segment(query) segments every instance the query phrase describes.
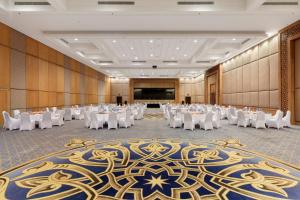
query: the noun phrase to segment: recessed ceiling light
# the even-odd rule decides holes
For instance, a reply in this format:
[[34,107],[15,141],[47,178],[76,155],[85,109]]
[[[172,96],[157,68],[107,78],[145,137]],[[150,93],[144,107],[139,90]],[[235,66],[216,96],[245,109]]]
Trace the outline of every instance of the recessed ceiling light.
[[176,50],[180,50],[180,47],[176,47]]
[[149,40],[149,43],[153,43],[154,41],[153,40]]
[[195,39],[193,42],[196,43],[199,41]]
[[187,54],[184,54],[184,57],[187,57]]
[[235,38],[231,39],[234,41],[237,39]]
[[113,44],[114,43],[118,42],[116,40],[112,40]]
[[134,48],[132,47],[129,48],[132,50],[134,50]]
[[138,57],[133,58],[136,60],[138,60]]
[[125,57],[127,55],[124,54],[121,56]]
[[153,57],[155,55],[151,54],[150,53],[150,57]]
[[78,41],[78,38],[74,38],[75,41]]

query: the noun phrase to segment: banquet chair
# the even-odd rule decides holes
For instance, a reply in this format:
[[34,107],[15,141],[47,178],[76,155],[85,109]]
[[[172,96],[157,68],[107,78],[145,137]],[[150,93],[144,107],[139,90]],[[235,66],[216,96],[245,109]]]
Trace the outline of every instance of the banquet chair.
[[17,110],[13,110],[13,117],[17,119],[20,118],[20,114],[21,114],[20,110],[16,109]]
[[67,121],[71,121],[72,119],[72,112],[70,108],[65,108],[64,120]]
[[99,128],[103,128],[103,121],[98,119],[97,114],[97,112],[93,111],[95,112],[91,112],[90,115],[90,119],[91,119],[89,128],[91,129],[95,129],[98,130]]
[[84,118],[84,108],[80,108],[78,113],[74,113],[74,116],[76,120],[83,120]]
[[264,112],[260,111],[258,111],[256,115],[256,118],[251,120],[251,126],[257,129],[260,128],[266,128],[265,124],[266,122],[266,117]]
[[170,113],[170,127],[175,128],[179,128],[177,127],[181,128],[182,126],[182,122],[181,118],[175,116],[174,114]]
[[47,106],[46,108],[46,112],[50,112],[49,108]]
[[282,125],[283,127],[287,127],[290,128],[291,126],[291,112],[289,111],[288,110],[285,116],[284,116],[282,120],[283,124]]
[[90,126],[91,121],[90,116],[90,112],[88,111],[84,111],[84,123],[86,128],[89,128]]
[[213,128],[212,119],[213,121],[213,114],[210,110],[209,113],[208,111],[204,119],[200,120],[199,125],[201,126],[199,127],[205,130],[212,130]]
[[192,132],[195,128],[195,122],[193,121],[192,114],[190,113],[184,113],[184,117],[183,122],[184,120],[183,124],[184,122],[184,129],[187,130],[192,130]]
[[247,117],[244,111],[240,110],[237,112],[237,127],[241,126],[247,128],[245,127],[249,126],[250,122],[249,118]]
[[236,125],[238,120],[238,117],[233,115],[229,112],[228,113],[227,117],[228,119],[228,123],[231,125]]
[[51,112],[50,114],[50,112],[47,112],[43,113],[41,121],[39,121],[39,128],[42,129],[52,128]]
[[212,120],[213,127],[218,129],[219,128],[221,127],[221,111],[219,109],[214,113],[213,118],[213,122]]
[[138,108],[138,111],[136,116],[135,117],[136,120],[140,120],[143,119],[143,109],[142,108]]
[[17,119],[10,117],[9,113],[5,111],[3,111],[2,114],[3,115],[4,123],[3,128],[8,129],[11,131],[11,130],[15,130],[20,128],[20,119]]
[[112,128],[117,129],[118,129],[118,125],[117,114],[115,113],[109,113],[108,120],[108,129],[114,129]]
[[22,131],[29,130],[29,131],[34,129],[35,127],[35,121],[32,121],[30,117],[30,114],[26,112],[25,112],[21,114],[20,121],[21,119],[20,127],[20,131]]
[[130,120],[131,115],[130,112],[127,111],[124,117],[120,118],[119,121],[119,127],[123,127],[127,128],[131,126],[131,118]]
[[275,118],[271,118],[266,120],[266,124],[268,128],[275,128],[279,129],[282,128],[282,120],[283,112],[279,111],[281,112],[276,113],[278,112],[276,112]]
[[64,119],[63,121],[64,116],[64,112],[66,111],[62,110],[57,110],[56,113],[58,115],[55,115],[51,116],[52,121],[52,125],[55,126],[60,126],[64,125]]
[[51,109],[54,114],[57,110],[57,107],[52,107]]

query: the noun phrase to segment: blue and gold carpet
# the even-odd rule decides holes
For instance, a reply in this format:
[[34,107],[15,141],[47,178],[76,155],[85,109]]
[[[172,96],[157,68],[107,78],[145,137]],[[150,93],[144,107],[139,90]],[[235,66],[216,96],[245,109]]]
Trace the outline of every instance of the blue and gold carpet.
[[191,199],[300,199],[300,169],[296,167],[253,152],[247,151],[244,146],[234,139],[209,143],[203,142],[166,139],[153,140],[149,139],[130,139],[126,141],[113,141],[107,142],[85,141],[75,139],[66,145],[67,149],[61,152],[55,153],[6,171],[0,174],[0,199],[20,200],[25,199],[41,199],[45,200],[62,199],[78,200],[85,199]]

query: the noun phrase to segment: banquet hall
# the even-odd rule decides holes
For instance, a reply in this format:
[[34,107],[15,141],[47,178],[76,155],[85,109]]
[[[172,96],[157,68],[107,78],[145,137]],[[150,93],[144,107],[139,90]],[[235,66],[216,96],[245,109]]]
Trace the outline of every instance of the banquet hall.
[[273,199],[300,199],[300,0],[134,0],[0,0],[0,199],[20,200],[61,199],[67,200],[130,199],[144,200],[165,199],[171,200],[184,199]]

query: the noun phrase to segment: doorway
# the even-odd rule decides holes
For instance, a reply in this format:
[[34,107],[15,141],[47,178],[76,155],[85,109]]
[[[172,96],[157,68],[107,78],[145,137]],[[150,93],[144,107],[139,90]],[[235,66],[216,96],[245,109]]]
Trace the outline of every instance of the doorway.
[[298,40],[295,40],[295,45],[294,56],[295,60],[294,65],[295,70],[294,77],[294,87],[295,91],[294,102],[294,113],[295,121],[296,123],[300,123],[300,39],[296,39]]
[[214,83],[212,84],[210,84],[210,102],[208,102],[212,105],[215,105],[216,103],[216,84]]

